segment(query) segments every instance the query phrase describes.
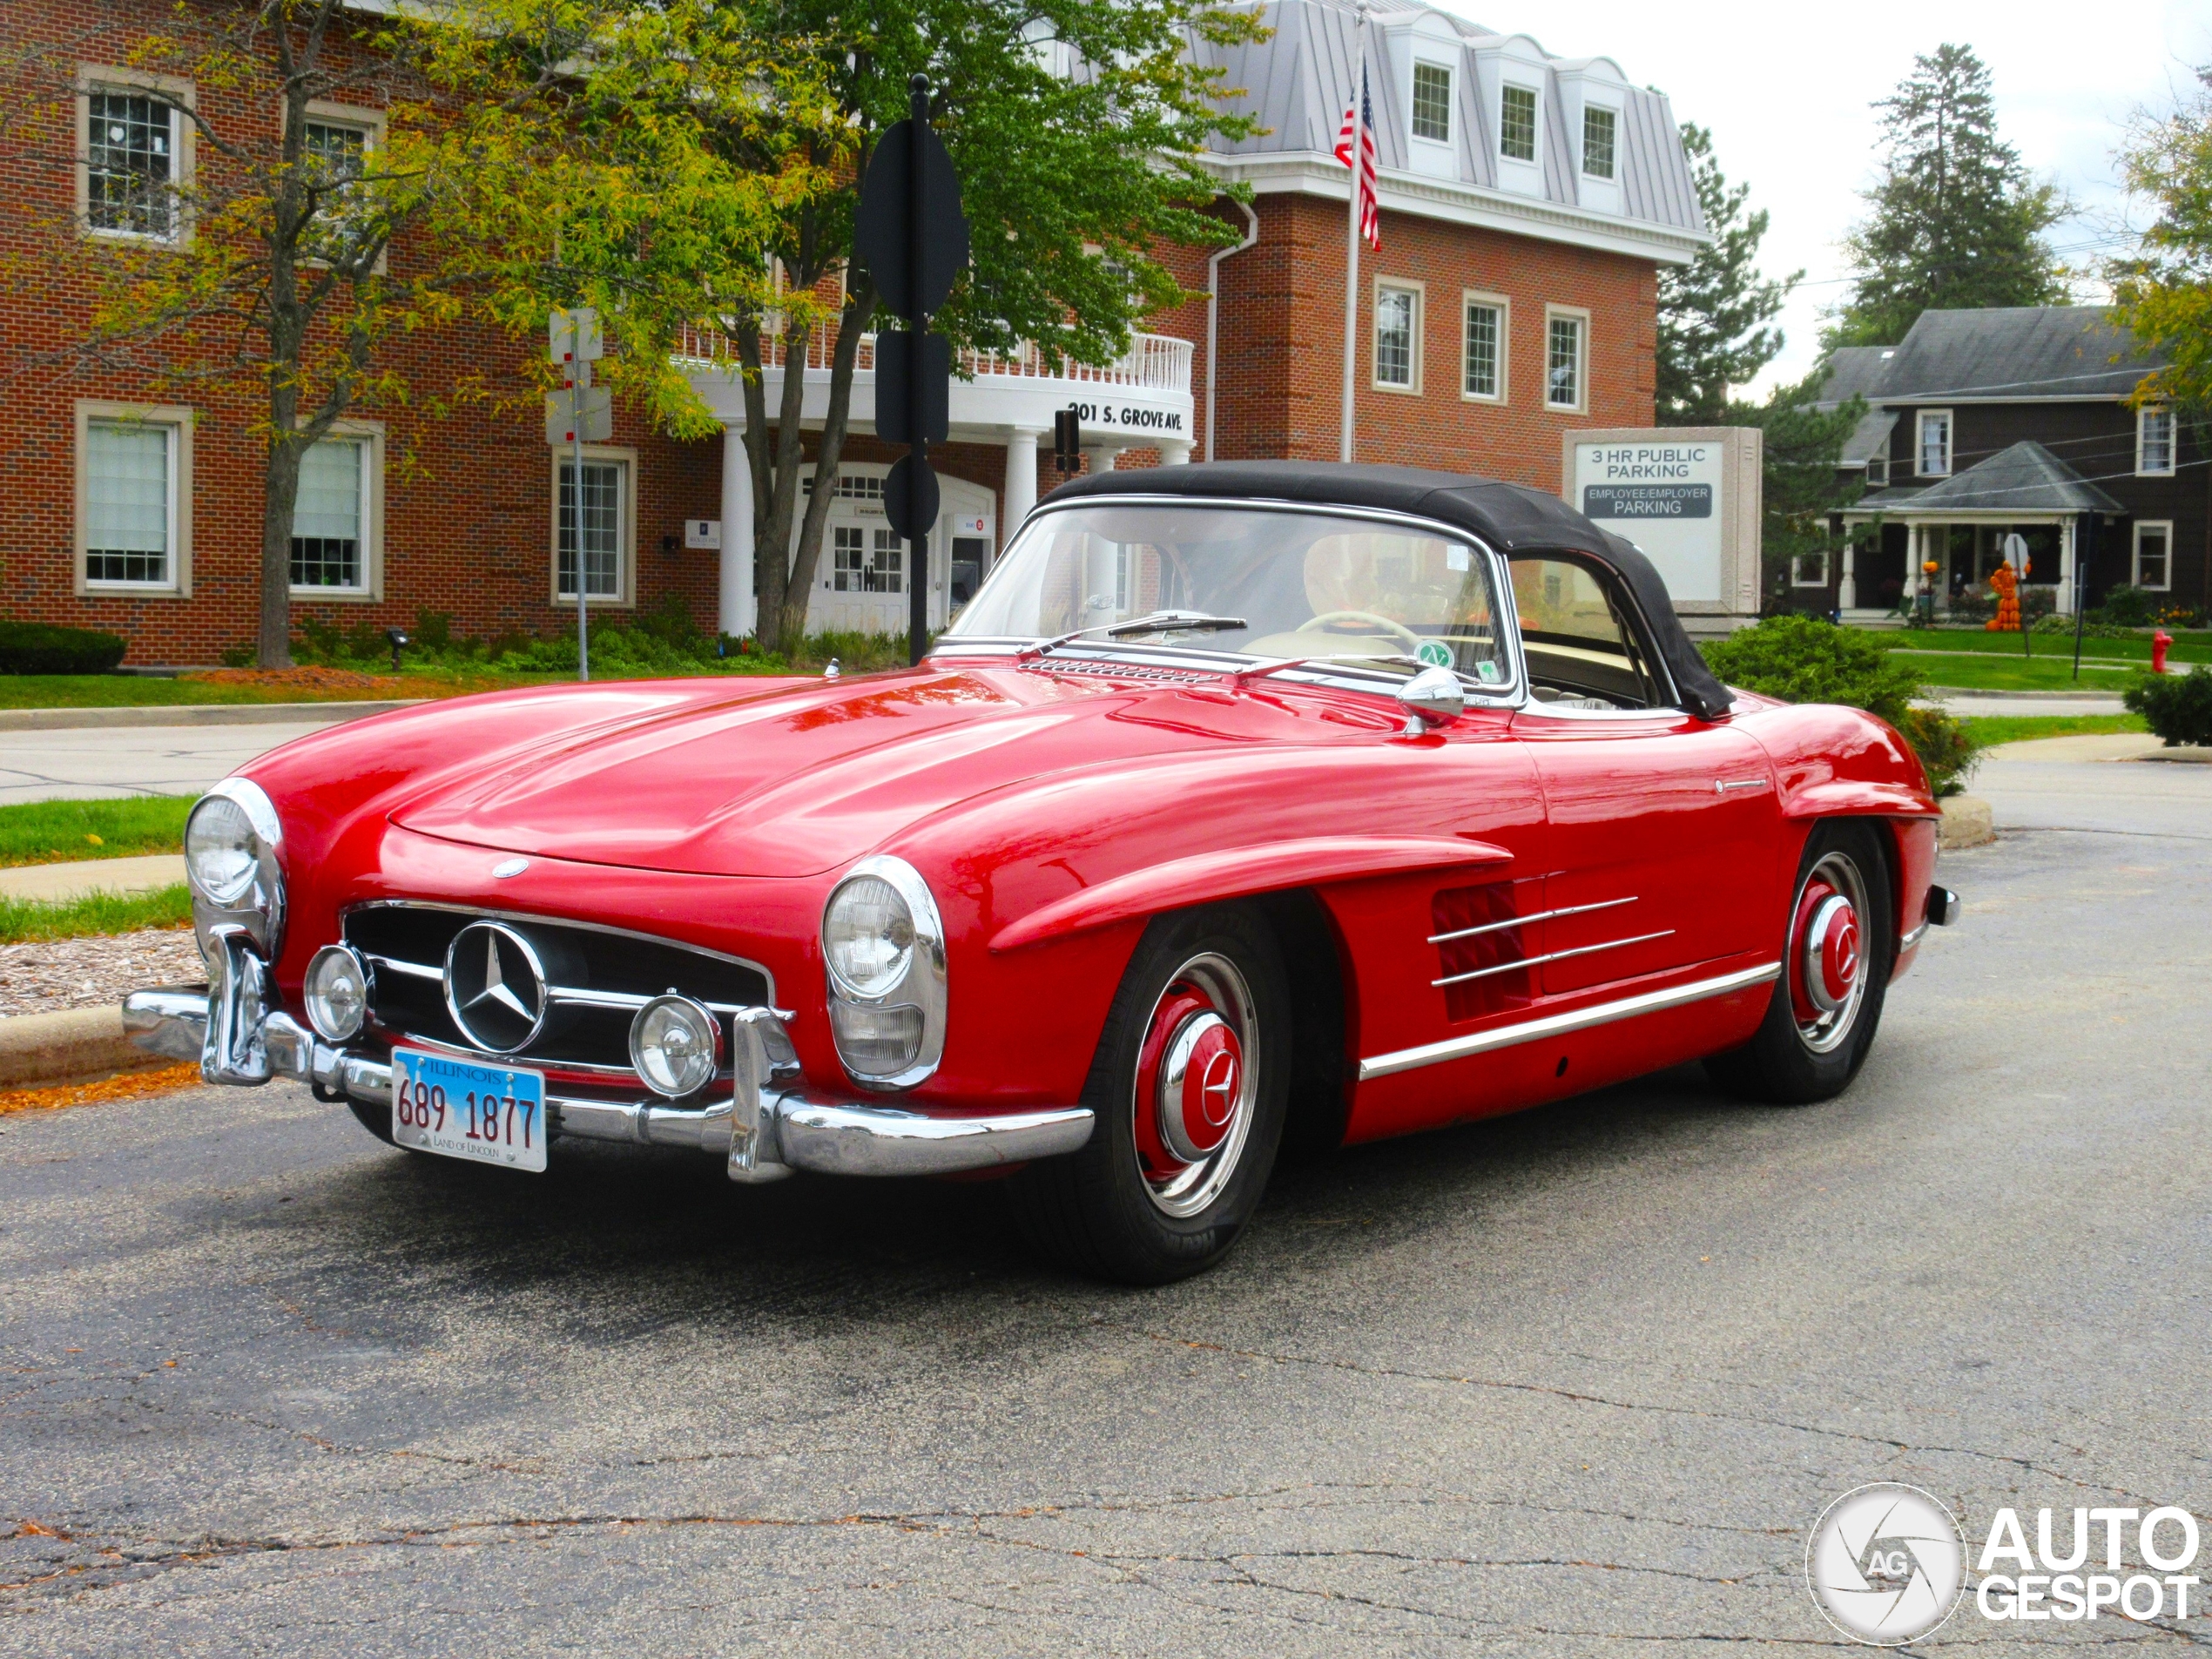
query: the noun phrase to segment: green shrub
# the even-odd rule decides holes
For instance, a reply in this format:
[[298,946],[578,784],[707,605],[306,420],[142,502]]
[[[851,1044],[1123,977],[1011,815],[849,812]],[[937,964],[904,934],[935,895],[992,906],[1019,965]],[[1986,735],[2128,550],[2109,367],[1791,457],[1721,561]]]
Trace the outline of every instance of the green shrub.
[[2212,671],[2161,676],[2141,675],[2122,695],[2126,708],[2141,716],[2153,732],[2160,737],[2166,746],[2212,745]]
[[2134,628],[2148,626],[2154,621],[2161,596],[2124,583],[2108,591],[2102,604],[2091,613],[2094,619],[2121,627]]
[[128,649],[124,637],[105,632],[27,622],[0,621],[0,674],[98,674],[113,671]]
[[1864,632],[1799,617],[1777,617],[1702,648],[1715,672],[1728,684],[1786,701],[1833,703],[1866,710],[1894,725],[1919,755],[1938,794],[1957,793],[1976,760],[1973,739],[1954,718],[1939,710],[1916,710],[1912,705],[1928,689],[1908,664]]

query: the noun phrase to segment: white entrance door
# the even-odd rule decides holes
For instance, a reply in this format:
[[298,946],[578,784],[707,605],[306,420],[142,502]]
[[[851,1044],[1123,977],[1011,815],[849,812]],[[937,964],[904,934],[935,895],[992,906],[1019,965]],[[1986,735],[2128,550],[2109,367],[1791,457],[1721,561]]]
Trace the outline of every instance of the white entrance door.
[[[809,631],[845,631],[903,637],[909,626],[910,546],[887,525],[882,502],[883,466],[841,466],[827,520],[809,617]],[[940,474],[941,510],[929,539],[929,627],[939,630],[959,607],[987,570],[995,550],[995,499],[988,489]],[[960,599],[951,599],[955,587],[967,590]]]

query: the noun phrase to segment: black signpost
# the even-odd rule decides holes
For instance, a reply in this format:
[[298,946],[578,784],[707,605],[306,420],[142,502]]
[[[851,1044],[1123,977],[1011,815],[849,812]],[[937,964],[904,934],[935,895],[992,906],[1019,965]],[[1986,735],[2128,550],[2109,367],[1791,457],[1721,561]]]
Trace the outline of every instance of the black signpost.
[[880,334],[877,340],[877,435],[887,442],[906,443],[910,452],[894,463],[885,483],[885,507],[892,528],[908,541],[910,663],[921,663],[927,637],[928,534],[939,510],[941,492],[927,458],[927,445],[947,440],[950,347],[945,338],[928,334],[928,323],[969,259],[968,227],[961,212],[958,182],[948,152],[929,124],[927,78],[917,73],[910,81],[910,116],[883,132],[863,179],[854,226],[854,248],[873,276],[881,303],[910,327]]
[[1072,407],[1055,413],[1054,444],[1054,465],[1056,474],[1079,474],[1082,464],[1080,420],[1078,411]]

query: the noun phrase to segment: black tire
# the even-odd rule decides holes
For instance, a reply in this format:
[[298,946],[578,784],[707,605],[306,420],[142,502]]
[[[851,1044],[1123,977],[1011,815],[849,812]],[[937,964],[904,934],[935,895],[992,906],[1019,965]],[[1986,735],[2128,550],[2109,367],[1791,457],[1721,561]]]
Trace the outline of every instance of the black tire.
[[[1226,1253],[1257,1207],[1275,1161],[1286,1114],[1291,1055],[1290,995],[1278,945],[1263,916],[1250,907],[1222,906],[1155,919],[1141,941],[1109,1011],[1082,1097],[1098,1116],[1092,1137],[1080,1152],[1034,1163],[1008,1184],[1015,1216],[1032,1244],[1061,1264],[1103,1279],[1142,1286],[1169,1283],[1209,1268]],[[1157,1031],[1171,1055],[1175,1039],[1209,1015],[1238,1036],[1232,1076],[1237,1092],[1212,1155],[1183,1163],[1162,1144],[1157,1113],[1139,1124],[1138,1079],[1150,1039]],[[1155,1045],[1150,1062],[1157,1102],[1169,1061]]]
[[[1749,1044],[1704,1062],[1710,1079],[1723,1090],[1748,1100],[1781,1105],[1803,1105],[1825,1101],[1841,1094],[1857,1076],[1875,1039],[1896,952],[1895,910],[1881,825],[1861,820],[1830,820],[1817,826],[1807,843],[1783,923],[1783,968],[1762,1024]],[[1825,880],[1847,872],[1855,874],[1861,891],[1854,897],[1862,941],[1855,981],[1858,994],[1849,1008],[1806,1018],[1801,924],[1808,887],[1817,872]]]
[[392,1107],[364,1103],[349,1097],[347,1103],[361,1126],[386,1144],[396,1146],[391,1129]]

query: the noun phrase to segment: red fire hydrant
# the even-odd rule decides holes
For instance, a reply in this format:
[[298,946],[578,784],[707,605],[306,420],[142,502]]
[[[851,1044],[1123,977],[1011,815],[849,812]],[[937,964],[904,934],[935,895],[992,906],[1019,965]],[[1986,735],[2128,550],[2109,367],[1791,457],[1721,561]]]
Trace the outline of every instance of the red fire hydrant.
[[2151,643],[2151,672],[2162,676],[2166,671],[2167,655],[2173,643],[2173,637],[2161,628],[2154,633]]

